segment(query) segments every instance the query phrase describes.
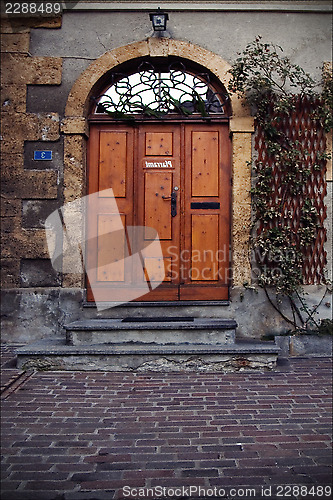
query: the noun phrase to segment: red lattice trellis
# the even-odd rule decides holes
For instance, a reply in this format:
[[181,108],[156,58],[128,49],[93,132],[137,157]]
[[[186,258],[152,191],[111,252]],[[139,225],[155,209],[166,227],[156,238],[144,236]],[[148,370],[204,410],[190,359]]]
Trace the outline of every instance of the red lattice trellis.
[[[306,198],[311,199],[314,207],[318,210],[318,224],[315,238],[312,244],[304,249],[303,284],[320,284],[323,279],[323,273],[326,263],[326,253],[324,247],[326,239],[326,231],[324,227],[324,221],[327,215],[324,201],[327,191],[325,176],[326,170],[326,161],[322,159],[318,161],[318,155],[325,153],[326,147],[325,133],[318,123],[313,114],[318,104],[316,99],[302,97],[297,99],[295,105],[295,110],[287,116],[286,115],[278,117],[273,114],[273,105],[271,113],[274,126],[291,141],[298,141],[303,151],[307,153],[302,156],[302,166],[310,170],[310,174],[303,186],[303,194],[287,197],[283,205],[283,212],[287,219],[289,215],[289,224],[296,235],[300,224],[300,211]],[[264,168],[272,168],[271,195],[271,206],[277,205],[281,199],[285,179],[273,155],[268,154],[264,134],[260,126],[256,128],[255,145],[258,155],[258,164],[261,163]],[[257,229],[259,235],[265,227],[262,222]]]

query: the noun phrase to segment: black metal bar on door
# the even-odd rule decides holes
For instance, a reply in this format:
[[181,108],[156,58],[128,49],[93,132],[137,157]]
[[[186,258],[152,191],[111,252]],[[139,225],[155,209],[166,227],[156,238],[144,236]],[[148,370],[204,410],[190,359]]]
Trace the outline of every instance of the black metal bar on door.
[[220,203],[218,202],[192,202],[191,205],[191,209],[220,209]]

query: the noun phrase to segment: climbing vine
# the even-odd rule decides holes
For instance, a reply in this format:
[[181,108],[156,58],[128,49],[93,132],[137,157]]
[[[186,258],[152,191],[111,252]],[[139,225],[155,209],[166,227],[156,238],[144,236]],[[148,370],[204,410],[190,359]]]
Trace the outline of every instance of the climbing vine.
[[[230,70],[231,76],[229,90],[246,99],[255,118],[256,129],[264,140],[264,153],[270,161],[255,160],[253,165],[254,183],[251,191],[254,211],[251,241],[257,274],[258,285],[263,288],[270,303],[292,327],[293,331],[307,331],[314,328],[320,329],[320,323],[316,318],[317,309],[324,298],[313,309],[307,306],[303,284],[303,271],[307,250],[313,243],[319,230],[325,231],[318,207],[314,199],[304,187],[311,181],[313,172],[325,170],[326,161],[329,156],[323,151],[317,151],[315,155],[305,147],[298,132],[291,134],[288,128],[289,119],[292,114],[298,113],[301,106],[306,104],[311,110],[311,122],[315,128],[314,133],[321,129],[327,132],[332,128],[332,75],[326,66],[323,71],[323,79],[319,93],[317,83],[299,66],[291,63],[290,59],[283,56],[282,48],[262,41],[260,36],[247,46]],[[319,279],[326,285],[325,296],[329,288],[329,284],[323,275]],[[272,177],[278,173],[278,188],[272,181]],[[289,313],[285,306],[286,302],[289,307]]]

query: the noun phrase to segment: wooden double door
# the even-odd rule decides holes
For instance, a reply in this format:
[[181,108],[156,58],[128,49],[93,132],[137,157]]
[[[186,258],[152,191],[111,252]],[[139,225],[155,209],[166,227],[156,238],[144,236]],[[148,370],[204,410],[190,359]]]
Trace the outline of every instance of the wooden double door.
[[[87,219],[87,265],[89,269],[88,300],[96,300],[96,296],[108,301],[108,290],[112,290],[112,299],[117,296],[119,301],[125,301],[134,278],[136,284],[150,285],[148,291],[143,285],[141,294],[135,300],[144,301],[206,300],[227,300],[230,275],[230,193],[231,189],[230,150],[228,124],[184,123],[160,123],[128,125],[127,124],[91,124],[88,154],[88,194],[94,194],[96,200],[89,209]],[[154,228],[158,233],[162,254],[154,255],[154,245],[148,250],[149,244],[134,272],[129,257],[127,228],[139,227]],[[153,240],[148,229],[142,239]],[[156,289],[153,285],[161,279],[161,272],[164,278]]]

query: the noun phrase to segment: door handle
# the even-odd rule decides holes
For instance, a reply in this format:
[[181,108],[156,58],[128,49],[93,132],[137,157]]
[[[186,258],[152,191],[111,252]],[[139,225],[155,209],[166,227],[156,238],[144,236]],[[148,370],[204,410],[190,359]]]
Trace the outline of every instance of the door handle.
[[167,196],[163,195],[162,198],[164,200],[171,200],[171,216],[174,217],[177,215],[177,192],[179,188],[176,185],[173,190],[171,194],[171,196]]

